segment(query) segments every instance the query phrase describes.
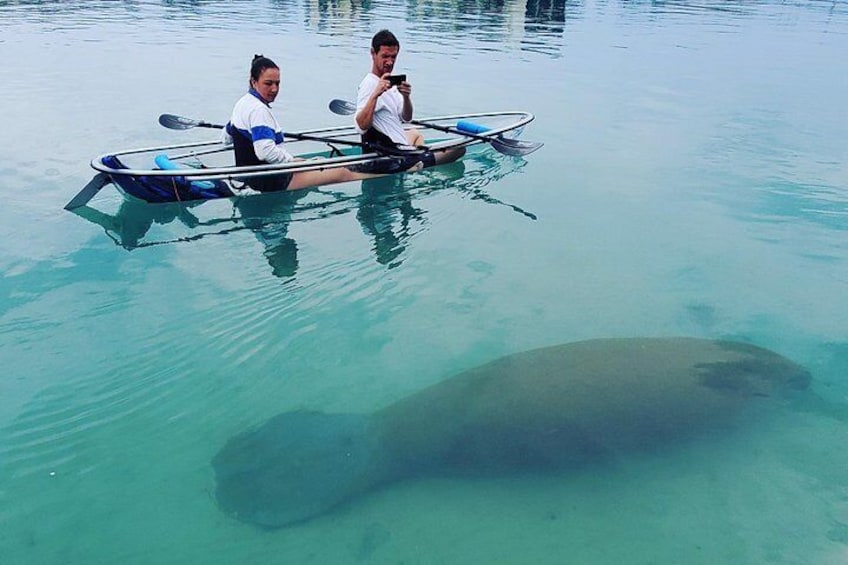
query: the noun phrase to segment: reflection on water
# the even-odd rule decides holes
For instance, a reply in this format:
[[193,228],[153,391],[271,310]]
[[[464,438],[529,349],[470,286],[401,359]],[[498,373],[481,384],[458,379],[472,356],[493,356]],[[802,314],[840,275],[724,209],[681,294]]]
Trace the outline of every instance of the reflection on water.
[[305,191],[297,191],[288,193],[263,195],[236,199],[233,207],[239,212],[239,222],[242,227],[251,230],[265,248],[264,255],[274,275],[281,278],[293,277],[297,273],[298,261],[298,249],[296,241],[288,236],[288,230],[297,202],[309,194]]
[[[108,237],[121,247],[128,250],[160,245],[194,241],[214,235],[223,235],[249,229],[264,246],[264,255],[274,275],[282,278],[295,277],[299,263],[297,242],[288,234],[291,222],[307,222],[353,212],[364,233],[372,239],[372,250],[378,263],[391,268],[400,265],[412,237],[427,227],[426,209],[415,204],[434,192],[450,189],[469,199],[506,207],[534,221],[536,215],[493,197],[484,190],[486,186],[518,170],[527,163],[523,159],[510,157],[483,148],[471,152],[462,160],[414,174],[395,175],[363,181],[359,196],[326,189],[257,195],[232,199],[232,206],[228,215],[205,218],[196,210],[204,201],[151,204],[127,197],[122,200],[115,213],[101,211],[95,203],[74,209],[73,213],[102,227]],[[154,227],[174,224],[164,236]]]
[[[293,15],[299,10],[305,24],[320,31],[334,31],[334,26],[360,22],[374,23],[398,16],[432,31],[449,30],[479,34],[481,38],[493,33],[503,37],[516,32],[561,33],[568,19],[583,17],[588,5],[582,0],[408,0],[402,3],[385,0],[277,0],[242,2],[234,9],[229,2],[205,0],[94,0],[83,2],[68,2],[61,0],[0,0],[0,9],[10,15],[33,20],[58,14],[79,14],[98,15],[105,20],[144,12],[144,16],[219,16],[223,14],[234,17],[236,22],[249,23],[256,12],[268,9],[279,14]],[[590,5],[601,12],[622,10],[635,13],[704,15],[713,13],[736,16],[751,16],[771,4],[783,5],[790,4],[806,5],[810,4],[836,15],[845,13],[845,3],[834,0],[814,2],[765,2],[752,0],[684,2],[656,0],[617,0]]]
[[[362,199],[355,214],[364,232],[373,239],[372,249],[378,262],[391,268],[400,264],[399,257],[405,249],[405,242],[414,230],[411,224],[415,223],[422,225],[425,220],[425,210],[414,206],[412,194],[405,189],[403,175],[395,175],[362,182]],[[460,161],[451,165],[462,165]]]
[[581,13],[582,2],[559,0],[511,0],[489,1],[451,0],[393,2],[389,1],[307,0],[300,2],[288,0],[271,0],[267,2],[243,2],[236,9],[225,2],[205,2],[197,0],[164,0],[157,2],[120,1],[66,2],[55,0],[0,0],[0,12],[9,24],[19,20],[58,24],[57,16],[73,17],[79,25],[95,25],[99,21],[132,21],[140,17],[147,19],[156,18],[191,25],[204,17],[204,27],[218,27],[214,21],[225,22],[229,26],[254,26],[268,24],[271,17],[275,23],[293,24],[299,20],[303,21],[307,29],[332,36],[349,35],[353,30],[369,36],[387,18],[398,17],[410,23],[410,36],[424,42],[435,33],[448,41],[467,46],[469,38],[480,42],[482,51],[502,51],[516,46],[520,49],[557,55],[561,47],[559,39],[565,29],[566,17]]
[[[408,1],[403,4],[388,2],[362,2],[320,0],[305,2],[306,15],[305,22],[308,28],[331,35],[362,29],[364,34],[372,33],[380,24],[376,17],[394,16],[405,19],[410,25],[409,37],[420,39],[425,45],[435,32],[443,41],[467,46],[469,38],[480,42],[475,48],[482,51],[502,51],[513,48],[557,55],[560,49],[559,39],[565,28],[567,7],[570,15],[571,10],[579,11],[581,3],[562,0],[516,0],[482,1],[455,0],[445,1]],[[275,2],[281,6],[287,2]]]
[[[188,26],[206,29],[258,29],[279,30],[281,25],[294,32],[302,25],[304,29],[338,41],[364,41],[389,20],[405,20],[404,42],[414,42],[416,50],[455,48],[485,52],[505,52],[517,50],[559,58],[564,48],[567,26],[585,18],[589,7],[599,12],[617,14],[624,18],[647,15],[655,24],[694,17],[702,18],[710,25],[715,25],[714,17],[717,13],[725,30],[734,30],[741,19],[761,15],[772,3],[740,0],[729,2],[715,0],[702,2],[630,1],[619,0],[590,5],[580,0],[439,0],[395,2],[388,0],[279,0],[243,2],[236,6],[228,2],[189,0],[162,0],[158,2],[119,1],[65,2],[55,0],[0,0],[0,28],[22,22],[37,22],[57,31],[78,27],[96,27],[99,22],[113,21],[134,22],[142,18],[148,22],[158,20],[182,27]],[[848,11],[844,2],[818,2],[811,8],[828,11],[827,17],[844,16]],[[781,11],[775,11],[765,17],[781,18]],[[451,57],[457,56],[452,49],[447,49]],[[434,36],[440,39],[435,45],[431,40]]]
[[[848,3],[825,1],[516,1],[174,1],[0,2],[0,47],[3,108],[37,111],[58,142],[46,147],[29,111],[7,112],[7,130],[17,132],[0,159],[6,198],[0,291],[0,352],[8,372],[0,391],[0,563],[242,563],[275,560],[294,563],[416,562],[425,543],[431,561],[444,562],[579,563],[845,563],[848,556],[845,423],[807,412],[790,415],[777,432],[763,428],[730,443],[704,443],[678,454],[565,481],[525,480],[460,486],[443,480],[415,484],[317,523],[275,534],[251,532],[227,521],[213,503],[211,457],[230,435],[285,409],[367,412],[477,362],[563,338],[644,333],[738,336],[772,346],[811,367],[817,391],[836,401],[848,395],[845,328],[846,232],[844,60]],[[80,215],[97,225],[59,210],[92,173],[87,160],[106,149],[162,144],[155,117],[164,110],[213,118],[228,113],[253,49],[280,53],[293,81],[318,76],[308,95],[280,106],[293,128],[327,122],[326,98],[349,95],[367,57],[367,38],[383,24],[397,31],[417,76],[432,76],[438,93],[420,99],[447,112],[520,106],[538,114],[533,130],[548,145],[524,164],[487,150],[466,156],[458,179],[449,168],[289,195],[157,206],[122,199],[108,187]],[[486,84],[451,85],[445,69],[488,77]]]
[[178,219],[188,228],[195,228],[202,223],[189,210],[198,203],[178,203],[153,206],[135,199],[127,198],[121,204],[117,213],[111,214],[87,205],[74,209],[73,213],[103,227],[107,236],[111,238],[117,244],[129,250],[141,247],[158,244],[153,242],[141,242],[154,224],[168,224]]

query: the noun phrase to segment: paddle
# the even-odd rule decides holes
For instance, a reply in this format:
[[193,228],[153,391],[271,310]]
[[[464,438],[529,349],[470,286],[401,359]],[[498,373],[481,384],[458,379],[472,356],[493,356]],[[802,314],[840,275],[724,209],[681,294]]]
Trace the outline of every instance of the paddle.
[[351,102],[345,100],[339,99],[332,99],[329,104],[329,109],[334,113],[340,115],[353,115],[356,111],[356,105]]
[[161,125],[169,129],[182,130],[198,127],[217,129],[222,129],[226,126],[220,124],[216,124],[171,114],[161,114],[158,120]]
[[64,207],[65,210],[73,210],[87,204],[110,180],[109,176],[104,173],[97,173]]
[[[495,137],[490,135],[481,135],[460,129],[412,119],[411,123],[444,132],[462,135],[470,138],[489,143],[499,152],[511,156],[522,156],[530,154],[543,146],[543,142],[536,142],[505,138],[499,134]],[[349,101],[338,99],[334,99],[329,102],[329,107],[332,112],[339,115],[353,115],[356,111],[356,105]]]
[[[216,129],[222,129],[226,126],[171,114],[161,114],[158,120],[161,125],[169,129],[182,130],[191,129],[196,127]],[[333,143],[359,147],[363,147],[363,143],[359,142],[325,137],[307,135],[298,133],[284,132],[284,137],[301,140],[323,142],[329,144]],[[380,152],[396,155],[410,155],[409,151],[396,150],[391,148],[379,148]]]

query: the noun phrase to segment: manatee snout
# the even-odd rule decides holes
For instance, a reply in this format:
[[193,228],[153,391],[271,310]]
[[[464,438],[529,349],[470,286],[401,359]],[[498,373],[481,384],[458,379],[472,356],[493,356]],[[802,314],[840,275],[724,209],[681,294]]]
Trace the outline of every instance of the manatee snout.
[[778,373],[779,376],[786,387],[795,391],[807,390],[810,386],[812,378],[811,373],[807,370],[793,363],[794,368]]
[[772,351],[752,345],[726,341],[721,341],[716,343],[725,353],[722,359],[695,364],[702,385],[715,390],[747,396],[763,396],[782,395],[789,391],[807,390],[811,381],[811,374],[802,366]]

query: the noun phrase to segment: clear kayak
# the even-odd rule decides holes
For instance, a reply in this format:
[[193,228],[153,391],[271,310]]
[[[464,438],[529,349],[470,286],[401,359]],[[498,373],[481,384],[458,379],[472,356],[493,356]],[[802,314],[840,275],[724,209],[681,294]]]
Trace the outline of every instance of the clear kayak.
[[[397,151],[377,151],[361,147],[359,132],[352,125],[323,128],[285,134],[288,151],[304,159],[284,163],[234,167],[232,146],[222,144],[220,140],[193,142],[111,152],[94,158],[90,165],[99,173],[64,207],[70,210],[84,205],[104,186],[112,182],[122,194],[150,203],[175,202],[227,198],[254,193],[248,186],[250,179],[307,171],[356,166],[399,159]],[[427,140],[427,150],[435,153],[473,145],[488,144],[501,153],[516,156],[525,155],[541,147],[541,143],[516,139],[525,125],[535,119],[531,113],[520,111],[507,111],[431,117],[412,122]],[[188,129],[192,127],[220,128],[221,126],[163,114],[159,122],[172,129]]]

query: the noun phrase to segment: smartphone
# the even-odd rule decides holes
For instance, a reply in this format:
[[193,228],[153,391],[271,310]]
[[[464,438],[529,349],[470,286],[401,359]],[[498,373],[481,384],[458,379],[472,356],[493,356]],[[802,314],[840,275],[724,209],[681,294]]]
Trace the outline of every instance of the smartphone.
[[406,77],[405,73],[400,75],[391,75],[387,77],[387,79],[391,86],[397,86],[406,81]]

